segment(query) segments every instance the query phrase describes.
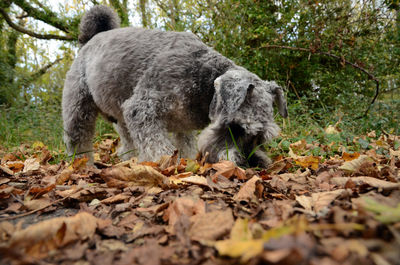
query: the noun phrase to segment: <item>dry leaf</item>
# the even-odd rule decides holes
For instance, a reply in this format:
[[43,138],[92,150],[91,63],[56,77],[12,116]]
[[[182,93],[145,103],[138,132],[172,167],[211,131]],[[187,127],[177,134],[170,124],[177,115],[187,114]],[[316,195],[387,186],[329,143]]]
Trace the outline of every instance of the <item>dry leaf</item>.
[[39,161],[36,160],[36,158],[28,158],[24,163],[24,168],[22,172],[25,173],[26,173],[38,170],[40,168],[40,164]]
[[331,202],[344,193],[346,191],[343,189],[339,189],[337,190],[323,192],[313,193],[312,192],[311,196],[299,195],[301,196],[296,196],[296,201],[304,208],[311,213],[317,214],[321,212],[323,209],[331,204]]
[[338,129],[334,126],[333,125],[329,125],[326,129],[325,127],[325,133],[330,134],[336,134],[340,133]]
[[352,153],[343,152],[342,156],[343,160],[347,161],[351,161],[355,159],[359,158],[360,154],[358,152]]
[[212,176],[213,180],[217,179],[217,176],[221,175],[228,179],[234,176],[241,180],[246,180],[247,178],[245,172],[242,168],[238,167],[231,161],[229,161],[223,160],[219,162],[212,165],[213,170],[214,169],[218,171]]
[[331,183],[340,186],[345,186],[348,181],[351,181],[357,185],[367,184],[368,185],[372,187],[379,188],[386,190],[400,189],[400,183],[395,183],[378,179],[376,178],[371,177],[367,177],[361,176],[363,177],[335,177],[331,179],[330,180]]
[[258,183],[261,179],[257,176],[254,176],[249,180],[241,187],[239,191],[233,198],[236,201],[249,201],[256,197],[256,194],[255,196],[257,181]]
[[192,219],[192,223],[189,232],[190,237],[194,240],[199,240],[197,241],[206,240],[216,240],[229,233],[234,223],[232,211],[229,209],[222,211],[214,211],[202,214],[195,215]]
[[15,232],[12,236],[9,243],[10,248],[14,248],[19,250],[23,250],[27,255],[37,258],[42,258],[47,256],[51,251],[66,245],[67,244],[79,240],[84,240],[93,237],[97,226],[97,218],[86,212],[81,212],[72,217],[61,217],[43,221],[32,225],[22,230]]
[[312,168],[313,170],[317,170],[319,166],[320,157],[312,156],[297,156],[294,160],[296,164],[301,166],[305,168]]
[[100,175],[106,182],[109,187],[120,187],[118,188],[133,186],[145,186],[149,187],[156,186],[165,186],[168,182],[168,178],[153,168],[153,167],[142,165],[136,164],[132,168],[122,167],[115,167],[107,168],[102,170]]
[[72,170],[73,169],[76,171],[78,171],[83,168],[87,166],[86,165],[88,161],[88,157],[84,156],[82,157],[75,158],[71,166],[72,166]]
[[207,179],[205,177],[197,175],[193,175],[188,177],[182,178],[180,178],[181,181],[185,183],[195,184],[197,185],[205,186],[209,187]]
[[205,203],[203,200],[189,197],[182,197],[177,199],[170,204],[168,208],[165,212],[163,219],[168,222],[169,227],[168,230],[170,233],[175,234],[175,225],[178,221],[182,215],[186,215],[188,217],[199,214],[205,214]]
[[368,162],[372,162],[373,160],[369,156],[365,155],[360,155],[358,158],[350,161],[345,162],[342,166],[341,166],[338,168],[349,172],[354,172],[358,171],[363,163]]
[[101,203],[108,204],[118,203],[126,200],[130,198],[131,196],[127,194],[120,193],[120,194],[115,195],[111,197],[109,197],[105,199],[101,200]]
[[7,167],[4,167],[0,165],[0,173],[6,175],[7,175],[11,176],[15,173]]
[[37,199],[24,202],[24,206],[29,210],[34,210],[41,209],[50,205],[51,203],[49,199],[50,198],[39,198],[41,199]]

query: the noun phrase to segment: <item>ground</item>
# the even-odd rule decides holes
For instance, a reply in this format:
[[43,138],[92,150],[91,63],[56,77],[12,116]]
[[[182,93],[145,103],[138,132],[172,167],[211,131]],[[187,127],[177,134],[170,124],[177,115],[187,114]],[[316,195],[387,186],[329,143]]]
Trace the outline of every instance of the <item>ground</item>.
[[374,132],[340,143],[334,140],[338,132],[333,126],[325,130],[324,141],[301,139],[292,143],[282,139],[272,144],[269,150],[287,150],[272,154],[274,162],[269,168],[240,168],[228,161],[211,164],[205,163],[203,158],[191,159],[181,158],[175,153],[156,162],[137,163],[134,159],[122,162],[115,157],[116,139],[104,139],[95,146],[95,166],[88,165],[86,158],[72,157],[69,162],[56,160],[56,151],[49,151],[41,142],[20,146],[16,151],[3,150],[0,154],[0,256],[3,264],[224,264],[400,264],[400,137],[386,132],[378,135]]

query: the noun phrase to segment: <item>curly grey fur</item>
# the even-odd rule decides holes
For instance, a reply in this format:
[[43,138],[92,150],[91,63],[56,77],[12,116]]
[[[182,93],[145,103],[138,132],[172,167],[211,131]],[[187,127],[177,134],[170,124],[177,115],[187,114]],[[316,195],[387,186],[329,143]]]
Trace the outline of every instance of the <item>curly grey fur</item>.
[[87,43],[93,36],[100,32],[111,30],[120,27],[120,20],[117,14],[111,9],[105,6],[98,5],[100,6],[94,6],[90,11],[86,12],[82,18],[79,26],[80,32],[78,39],[80,47]]
[[[226,159],[227,149],[230,160],[242,165],[246,162],[241,153],[236,149],[228,128],[230,128],[244,155],[248,155],[254,147],[267,141],[279,133],[279,129],[273,119],[273,103],[277,102],[282,115],[287,115],[286,104],[281,88],[274,82],[267,82],[234,63],[200,41],[194,34],[183,32],[167,32],[130,27],[110,30],[96,34],[83,46],[68,72],[64,87],[62,104],[64,125],[64,138],[69,154],[91,151],[96,117],[99,112],[112,121],[116,122],[115,128],[121,136],[122,146],[118,151],[120,156],[133,149],[137,150],[140,160],[155,160],[165,154],[172,154],[174,150],[179,149],[185,157],[195,156],[196,148],[194,130],[204,129],[199,137],[198,148],[204,154],[209,153],[209,161],[214,162],[220,159]],[[259,149],[252,157],[251,164],[265,166],[269,163],[269,158]],[[135,153],[129,153],[122,157],[127,158]],[[85,35],[91,35],[86,32],[81,33]]]

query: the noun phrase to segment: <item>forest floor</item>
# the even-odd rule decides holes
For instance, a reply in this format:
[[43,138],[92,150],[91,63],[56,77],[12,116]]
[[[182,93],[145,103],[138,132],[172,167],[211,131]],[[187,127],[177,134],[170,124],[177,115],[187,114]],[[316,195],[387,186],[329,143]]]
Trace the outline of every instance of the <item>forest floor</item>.
[[[242,169],[227,160],[210,165],[201,159],[195,160],[179,158],[176,153],[159,161],[138,163],[133,159],[122,163],[115,158],[116,139],[105,139],[95,146],[96,167],[88,165],[86,158],[75,158],[71,163],[55,160],[56,153],[48,150],[41,142],[20,146],[17,151],[0,150],[0,257],[3,264],[205,264],[316,264],[320,265],[341,264],[400,264],[400,136],[384,133],[378,136],[373,132],[352,139],[363,148],[351,152],[346,148],[353,143],[318,142],[302,140],[291,143],[282,141],[276,145],[286,144],[288,149],[286,155],[275,156],[273,164],[268,169],[252,168]],[[325,132],[331,134],[339,133],[333,128]]]

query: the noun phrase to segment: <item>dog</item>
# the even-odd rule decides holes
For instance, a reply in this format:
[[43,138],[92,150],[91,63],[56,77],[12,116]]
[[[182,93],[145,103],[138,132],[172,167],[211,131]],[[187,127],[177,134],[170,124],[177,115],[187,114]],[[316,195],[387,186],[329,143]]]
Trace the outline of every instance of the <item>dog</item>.
[[[105,6],[94,6],[81,19],[79,40],[80,50],[67,74],[63,90],[62,111],[64,130],[64,139],[69,155],[87,153],[93,163],[92,144],[96,118],[99,113],[112,122],[121,139],[121,146],[118,150],[118,155],[123,159],[127,159],[134,155],[138,155],[140,161],[155,161],[163,155],[171,154],[176,150],[180,151],[182,157],[194,157],[198,149],[208,162],[216,162],[222,159],[228,159],[239,165],[246,165],[266,167],[270,163],[270,159],[262,150],[257,148],[279,134],[280,129],[274,121],[273,103],[276,103],[280,114],[284,117],[288,115],[286,103],[282,88],[273,81],[263,81],[256,75],[241,67],[203,43],[196,35],[186,32],[169,32],[130,27],[120,29],[118,17],[113,10]],[[204,129],[199,135],[196,149],[196,131]]]

